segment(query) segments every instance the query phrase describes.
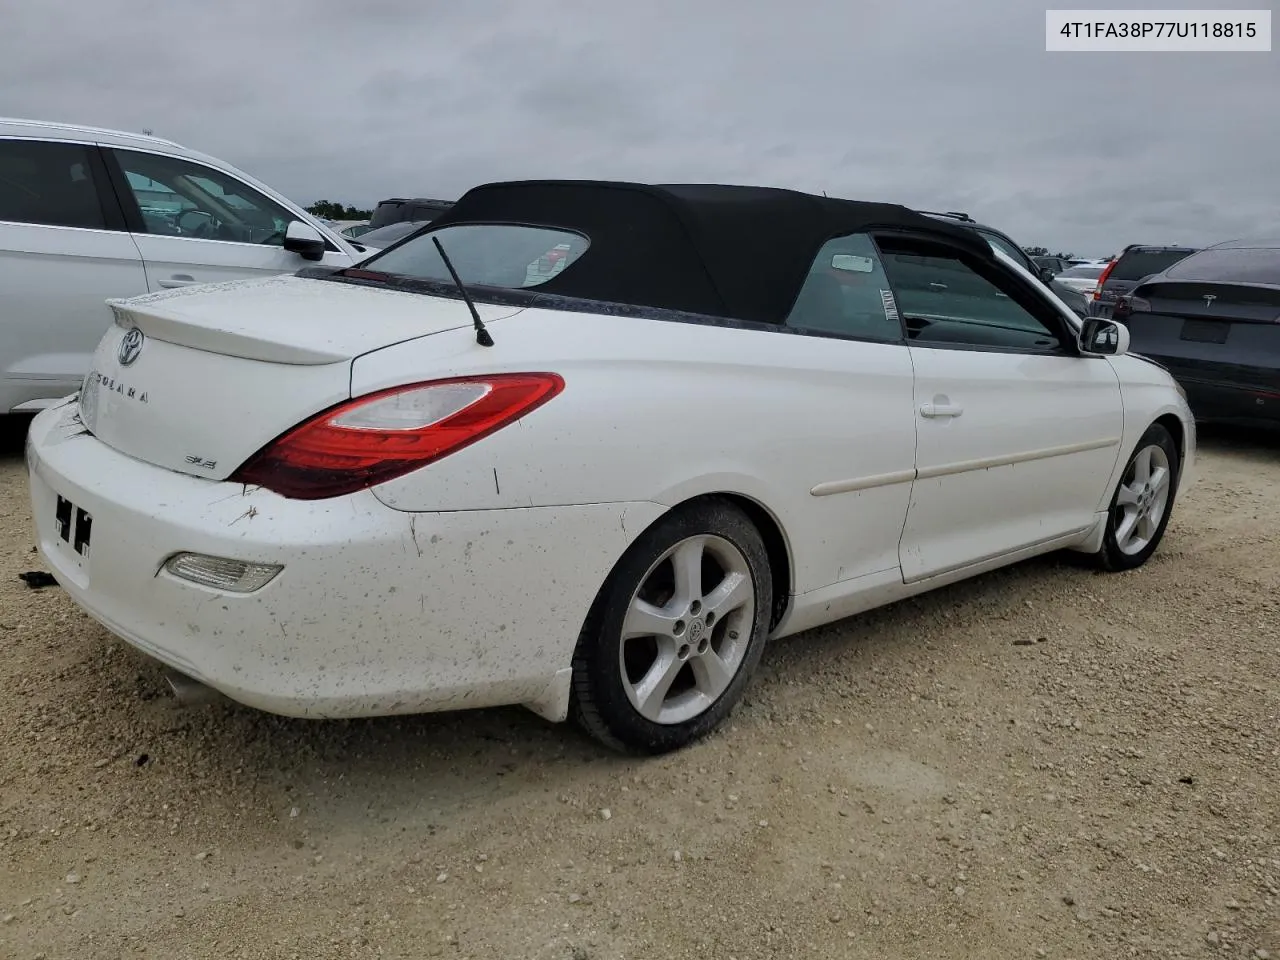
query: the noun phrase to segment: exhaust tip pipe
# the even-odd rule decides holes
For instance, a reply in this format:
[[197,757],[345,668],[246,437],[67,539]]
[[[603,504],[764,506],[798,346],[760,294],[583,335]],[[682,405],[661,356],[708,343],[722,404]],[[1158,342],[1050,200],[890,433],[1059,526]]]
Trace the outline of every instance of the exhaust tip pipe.
[[169,669],[165,674],[165,678],[176,701],[183,707],[191,707],[205,705],[225,699],[221,693],[189,676]]

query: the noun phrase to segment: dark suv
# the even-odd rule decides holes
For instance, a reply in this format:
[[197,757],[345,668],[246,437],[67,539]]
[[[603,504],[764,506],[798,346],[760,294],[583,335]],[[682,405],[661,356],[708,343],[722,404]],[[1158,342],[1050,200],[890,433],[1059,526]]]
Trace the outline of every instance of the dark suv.
[[398,222],[413,222],[424,223],[435,219],[454,205],[451,201],[436,200],[423,198],[391,198],[380,202],[374,210],[369,223],[369,230],[377,229]]
[[1143,278],[1162,272],[1198,250],[1193,247],[1131,244],[1103,270],[1090,301],[1090,315],[1105,318],[1111,318],[1117,300],[1134,289]]
[[1052,291],[1061,300],[1078,316],[1084,319],[1088,314],[1089,300],[1081,293],[1055,280],[1053,268],[1037,264],[1018,244],[1005,234],[995,228],[978,223],[965,213],[957,212],[940,213],[929,211],[918,211],[929,216],[956,221],[961,225],[970,228],[987,240],[989,244],[1007,254],[1034,276],[1039,277]]

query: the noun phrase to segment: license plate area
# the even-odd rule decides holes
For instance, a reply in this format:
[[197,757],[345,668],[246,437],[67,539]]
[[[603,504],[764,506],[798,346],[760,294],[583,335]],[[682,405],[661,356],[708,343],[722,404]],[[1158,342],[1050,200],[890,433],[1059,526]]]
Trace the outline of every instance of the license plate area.
[[91,553],[93,518],[86,510],[59,494],[55,494],[55,534],[64,550],[74,556],[78,565],[84,569]]
[[1230,326],[1225,322],[1188,319],[1184,321],[1181,332],[1180,339],[1184,341],[1205,343],[1222,344],[1226,343]]

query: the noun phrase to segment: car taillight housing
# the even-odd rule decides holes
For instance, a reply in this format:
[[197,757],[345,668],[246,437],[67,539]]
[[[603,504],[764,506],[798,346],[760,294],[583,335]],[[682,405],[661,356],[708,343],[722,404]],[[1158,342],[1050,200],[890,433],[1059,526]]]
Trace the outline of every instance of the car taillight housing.
[[1149,300],[1130,295],[1119,297],[1113,311],[1113,317],[1118,320],[1129,316],[1135,312],[1150,312],[1151,307]]
[[290,430],[253,455],[231,476],[230,481],[261,486],[291,499],[314,500],[345,495],[394,479],[468,446],[531,412],[563,391],[565,381],[555,373],[519,373],[450,378],[395,387],[341,403]]
[[1103,270],[1098,279],[1096,286],[1092,295],[1092,301],[1100,301],[1103,288],[1110,274],[1116,265],[1119,257],[1109,262]]

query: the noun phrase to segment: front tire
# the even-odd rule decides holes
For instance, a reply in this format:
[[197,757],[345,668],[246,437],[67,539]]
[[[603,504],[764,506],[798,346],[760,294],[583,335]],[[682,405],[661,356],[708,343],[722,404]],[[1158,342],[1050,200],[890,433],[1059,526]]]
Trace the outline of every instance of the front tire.
[[605,582],[590,611],[574,654],[571,714],[582,729],[606,745],[625,752],[657,754],[676,750],[709,733],[728,715],[754,672],[766,643],[773,600],[769,558],[761,536],[744,511],[725,499],[706,498],[676,509],[659,520],[632,544]]
[[1179,461],[1176,445],[1168,429],[1160,424],[1152,424],[1140,439],[1122,474],[1112,499],[1102,547],[1093,557],[1096,564],[1108,572],[1134,569],[1144,564],[1156,550],[1163,537],[1172,512],[1178,480]]

